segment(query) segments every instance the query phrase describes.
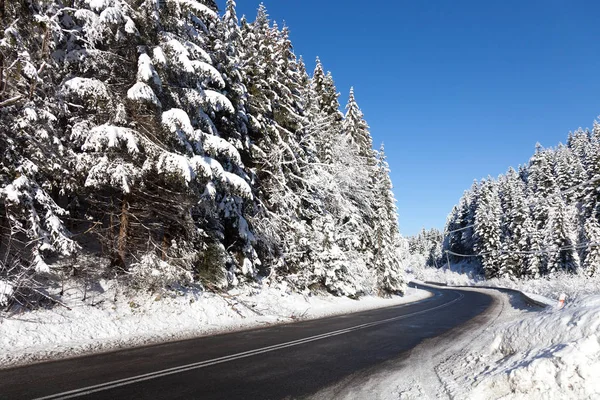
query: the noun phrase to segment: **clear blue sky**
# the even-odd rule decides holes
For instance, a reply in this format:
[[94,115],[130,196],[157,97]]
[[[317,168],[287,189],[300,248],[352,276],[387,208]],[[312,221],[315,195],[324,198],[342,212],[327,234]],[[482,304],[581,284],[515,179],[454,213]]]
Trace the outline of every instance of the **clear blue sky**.
[[[536,141],[549,148],[565,141],[570,130],[590,126],[600,113],[600,56],[597,20],[600,15],[600,3],[596,1],[534,0],[483,1],[477,0],[392,1],[324,0],[264,0],[272,20],[289,25],[296,54],[304,56],[311,71],[316,56],[320,57],[326,69],[331,70],[344,106],[350,86],[355,86],[357,100],[371,128],[375,145],[385,142],[398,204],[401,231],[405,236],[415,234],[423,227],[443,228],[447,214],[473,180],[504,173],[508,167],[526,163],[533,153]],[[252,22],[260,0],[238,0],[238,15],[246,15]],[[217,2],[224,9],[225,0]]]

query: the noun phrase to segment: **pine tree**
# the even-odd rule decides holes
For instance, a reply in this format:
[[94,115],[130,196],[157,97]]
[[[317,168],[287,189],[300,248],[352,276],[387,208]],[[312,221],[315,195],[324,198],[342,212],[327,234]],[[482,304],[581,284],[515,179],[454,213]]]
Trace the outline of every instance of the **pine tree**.
[[503,210],[502,214],[503,216],[501,224],[503,233],[502,242],[502,253],[500,257],[500,275],[504,276],[521,277],[525,272],[527,259],[525,253],[528,249],[528,236],[527,227],[531,226],[530,212],[525,195],[525,185],[515,170],[510,168],[506,176],[501,178],[501,184],[502,192],[501,201]]
[[500,254],[501,244],[500,240],[501,238],[501,208],[497,185],[491,178],[482,182],[479,202],[475,217],[475,234],[478,238],[479,242],[476,249],[481,256],[483,266],[486,278],[490,278],[499,276],[501,272],[501,266],[498,258]]
[[2,2],[0,9],[0,20],[3,28],[0,32],[0,153],[2,157],[0,161],[0,255],[2,260],[15,261],[16,269],[0,263],[0,276],[8,274],[30,277],[36,273],[51,273],[46,257],[52,255],[63,257],[73,255],[78,249],[65,225],[65,219],[68,214],[60,192],[70,184],[70,173],[66,159],[65,138],[58,123],[59,107],[55,104],[57,73],[57,64],[51,54],[55,44],[55,35],[60,35],[58,23],[58,4],[34,1],[30,2]]
[[600,268],[600,225],[597,219],[591,218],[586,220],[584,228],[585,232],[585,238],[587,241],[587,247],[586,255],[584,260],[583,267],[585,274],[589,276],[595,276]]
[[400,261],[397,256],[397,248],[399,240],[399,235],[396,202],[392,189],[392,183],[389,175],[390,171],[386,158],[383,143],[378,153],[377,162],[377,171],[375,181],[375,209],[376,221],[374,231],[376,253],[374,259],[375,268],[378,275],[378,285],[380,289],[386,292],[398,292],[403,290],[404,281],[401,273],[399,269]]
[[351,88],[348,102],[346,106],[346,114],[342,123],[342,131],[348,138],[348,142],[355,146],[358,150],[360,156],[368,158],[372,157],[372,142],[368,126],[361,111],[356,102],[353,88]]
[[535,252],[531,256],[529,273],[535,275],[538,273],[535,269],[539,269],[539,273],[544,274],[547,272],[548,256],[543,251],[548,243],[547,230],[551,205],[549,201],[550,196],[558,192],[558,188],[552,171],[551,154],[548,150],[544,150],[539,143],[536,146],[536,152],[530,161],[528,179],[528,185],[531,191],[532,205],[532,215],[533,231],[530,237],[531,250]]
[[579,256],[576,248],[577,244],[575,224],[576,209],[572,206],[568,206],[560,195],[555,194],[549,199],[550,209],[546,235],[546,242],[551,248],[548,259],[548,272],[553,272],[563,270],[573,272],[579,270]]
[[[12,281],[15,275],[56,279],[55,271],[72,272],[89,280],[110,274],[138,288],[159,288],[193,281],[223,287],[254,279],[260,274],[274,280],[286,279],[299,289],[324,288],[333,293],[355,297],[374,291],[389,293],[403,291],[404,283],[398,262],[405,242],[399,235],[389,168],[382,150],[376,159],[369,130],[352,91],[345,118],[339,110],[338,94],[331,73],[325,73],[319,61],[311,80],[304,64],[294,54],[288,28],[272,23],[262,4],[253,23],[237,19],[235,0],[227,0],[224,16],[219,18],[214,0],[189,1],[113,0],[106,2],[76,2],[63,9],[60,3],[34,2],[1,4],[0,17],[7,29],[0,32],[0,242],[1,259],[27,260],[19,270],[0,264],[0,278]],[[61,259],[78,253],[100,257],[88,267]],[[61,262],[50,264],[48,255]]]

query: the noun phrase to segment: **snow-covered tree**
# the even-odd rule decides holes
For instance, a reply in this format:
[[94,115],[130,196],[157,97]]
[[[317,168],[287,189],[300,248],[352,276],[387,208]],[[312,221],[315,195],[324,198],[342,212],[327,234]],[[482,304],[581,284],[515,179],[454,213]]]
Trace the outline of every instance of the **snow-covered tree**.
[[9,268],[8,262],[0,265],[0,278],[12,279],[8,275],[17,276],[22,274],[49,273],[50,268],[46,261],[48,256],[68,256],[76,253],[77,247],[64,223],[68,213],[65,209],[61,192],[69,183],[70,172],[67,166],[64,135],[58,122],[59,109],[54,101],[57,93],[58,66],[52,54],[63,34],[59,26],[60,6],[56,3],[35,1],[27,3],[12,2],[2,3],[0,17],[2,24],[0,31],[0,257],[4,260],[19,260],[15,264],[18,268]]
[[397,257],[397,249],[400,239],[398,225],[396,202],[390,177],[390,170],[386,158],[383,143],[377,155],[377,160],[375,180],[375,210],[376,220],[374,230],[375,246],[374,265],[378,275],[380,289],[387,292],[397,292],[403,290],[404,281],[400,267],[400,261]]
[[364,118],[364,116],[356,101],[354,93],[354,88],[351,87],[348,102],[346,106],[346,113],[342,125],[342,133],[348,136],[348,141],[356,147],[362,157],[371,158],[373,145],[368,126]]
[[400,244],[388,165],[382,152],[376,161],[368,126],[352,94],[345,120],[339,109],[338,95],[331,73],[325,73],[319,61],[311,79],[302,60],[295,56],[288,29],[270,21],[264,5],[260,5],[255,22],[238,21],[235,0],[228,0],[221,18],[214,0],[115,0],[61,3],[34,0],[23,4],[13,2],[0,5],[3,26],[0,37],[0,257],[14,262],[0,264],[0,280],[13,297],[20,290],[15,277],[56,279],[55,270],[81,276],[78,254],[93,254],[105,260],[85,268],[89,279],[113,275],[137,287],[155,288],[194,281],[222,287],[265,275],[266,281],[285,279],[302,289],[324,288],[336,294],[354,296],[373,291],[401,292],[404,281],[397,267]]
[[480,192],[479,205],[476,212],[475,219],[475,234],[478,238],[478,245],[476,249],[481,256],[485,276],[489,278],[499,276],[501,273],[499,258],[501,247],[501,208],[497,185],[497,183],[489,178],[482,182]]
[[[582,270],[592,276],[597,269],[596,228],[600,219],[598,211],[600,179],[600,126],[596,121],[592,132],[580,129],[568,136],[567,146],[559,145],[555,148],[543,148],[539,143],[528,165],[520,166],[518,173],[511,168],[506,175],[499,177],[497,182],[500,211],[492,214],[500,218],[499,224],[492,224],[500,228],[500,257],[496,275],[518,277],[538,277],[548,273],[561,270],[575,272]],[[473,245],[460,240],[459,234],[467,224],[462,210],[466,210],[467,198],[475,193],[477,189],[471,188],[453,209],[448,218],[444,238],[444,250],[460,249],[465,252],[483,253],[483,238],[476,232]],[[475,205],[476,215],[489,217],[489,193],[486,201],[480,192]]]

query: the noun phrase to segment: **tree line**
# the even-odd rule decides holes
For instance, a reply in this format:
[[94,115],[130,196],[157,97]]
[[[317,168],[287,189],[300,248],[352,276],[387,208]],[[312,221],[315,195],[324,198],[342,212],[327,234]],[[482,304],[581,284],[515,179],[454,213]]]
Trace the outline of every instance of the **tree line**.
[[517,170],[510,168],[507,173],[494,180],[490,177],[474,184],[463,196],[448,217],[444,235],[443,251],[448,253],[453,261],[478,260],[486,277],[538,277],[561,271],[580,273],[590,276],[596,275],[600,266],[600,124],[595,122],[591,131],[581,129],[569,134],[566,146],[561,144],[554,148],[544,148],[538,144],[534,154],[527,165],[520,166]]
[[212,0],[70,0],[56,1],[0,2],[0,137],[0,280],[11,301],[33,301],[66,276],[90,281],[115,277],[132,286],[146,288],[191,283],[221,288],[247,281],[285,279],[299,289],[324,290],[340,295],[357,296],[363,293],[389,293],[403,291],[404,280],[398,265],[399,236],[395,201],[384,149],[374,151],[369,128],[351,90],[345,110],[342,114],[334,81],[318,59],[310,76],[302,59],[294,54],[288,28],[271,21],[262,4],[253,22],[237,18],[235,1],[229,0],[221,16]]

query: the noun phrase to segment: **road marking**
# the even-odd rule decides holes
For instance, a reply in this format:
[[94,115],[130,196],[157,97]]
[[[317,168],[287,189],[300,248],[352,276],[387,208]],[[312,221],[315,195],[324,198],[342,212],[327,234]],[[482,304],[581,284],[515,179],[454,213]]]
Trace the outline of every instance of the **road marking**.
[[273,351],[303,344],[336,336],[406,318],[446,307],[462,299],[465,296],[459,292],[459,297],[447,303],[428,309],[400,316],[388,318],[383,320],[366,323],[347,328],[305,338],[234,354],[213,359],[171,368],[117,380],[60,393],[38,398],[33,400],[64,400],[108,390],[132,384],[192,370],[206,367]]

